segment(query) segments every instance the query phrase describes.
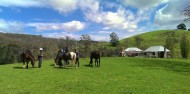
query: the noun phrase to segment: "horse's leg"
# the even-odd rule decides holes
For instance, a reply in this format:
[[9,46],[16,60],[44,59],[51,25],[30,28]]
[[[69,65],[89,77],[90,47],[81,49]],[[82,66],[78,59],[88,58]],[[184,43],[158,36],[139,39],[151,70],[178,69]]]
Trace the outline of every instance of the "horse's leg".
[[76,61],[78,68],[79,66],[79,58],[77,58]]
[[59,60],[59,67],[63,66],[62,62],[63,61]]
[[68,66],[67,61],[68,60],[63,60],[64,62],[65,67],[67,67]]
[[97,62],[96,58],[95,57],[95,67]]
[[95,66],[98,67],[98,59],[96,57],[95,62]]
[[78,64],[75,62],[77,62],[77,58],[76,57],[73,61],[73,65],[74,63],[75,67],[78,67]]
[[98,64],[99,63],[98,67],[99,66],[100,68],[100,66],[100,56],[98,62],[99,60]]
[[91,57],[90,60],[89,66],[93,66],[92,63],[93,63],[93,59]]
[[70,66],[75,66],[76,68],[76,63],[75,65],[76,60],[71,60],[72,65]]
[[34,69],[34,62],[36,61],[31,61],[31,64]]
[[27,63],[26,67],[28,70],[28,64],[29,62],[27,60],[26,64]]
[[27,67],[25,65],[25,61],[23,61],[23,68]]

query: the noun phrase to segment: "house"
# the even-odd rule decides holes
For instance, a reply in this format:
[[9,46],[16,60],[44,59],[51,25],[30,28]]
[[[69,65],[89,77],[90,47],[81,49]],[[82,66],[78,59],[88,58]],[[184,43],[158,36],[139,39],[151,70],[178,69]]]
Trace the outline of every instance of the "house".
[[124,50],[127,56],[131,57],[140,56],[140,55],[142,52],[142,50],[136,47],[132,47],[128,48]]
[[148,48],[149,49],[144,50],[145,56],[151,57],[164,58],[171,56],[170,55],[170,50],[167,49],[162,46],[152,46]]

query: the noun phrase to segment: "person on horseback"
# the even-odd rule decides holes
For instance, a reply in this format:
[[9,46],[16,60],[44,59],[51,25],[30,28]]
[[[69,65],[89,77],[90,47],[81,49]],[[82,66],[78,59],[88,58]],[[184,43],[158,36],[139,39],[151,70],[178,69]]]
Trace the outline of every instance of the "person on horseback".
[[66,61],[66,65],[70,64],[69,63],[68,58],[69,48],[67,46],[65,49],[65,54],[67,58]]
[[38,49],[40,50],[38,57],[39,63],[38,62],[38,67],[41,68],[42,61],[43,59],[43,55],[42,54],[43,48]]
[[66,54],[65,53],[64,49],[60,49],[61,52],[60,55]]
[[79,58],[79,51],[76,49],[74,49],[74,53],[75,52],[77,57]]
[[66,54],[67,53],[69,52],[69,48],[67,46],[65,49]]

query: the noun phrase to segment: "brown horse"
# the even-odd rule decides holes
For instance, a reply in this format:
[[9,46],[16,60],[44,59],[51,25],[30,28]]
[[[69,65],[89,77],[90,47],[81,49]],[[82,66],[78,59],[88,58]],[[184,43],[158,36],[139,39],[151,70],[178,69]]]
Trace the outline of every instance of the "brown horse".
[[90,61],[89,66],[93,66],[93,59],[95,59],[95,66],[100,67],[100,62],[101,52],[99,51],[92,51],[90,55]]
[[76,53],[72,52],[68,52],[67,54],[64,50],[59,50],[56,56],[55,61],[55,65],[59,65],[59,67],[62,67],[63,66],[62,61],[63,59],[65,63],[65,65],[68,65],[70,63],[68,62],[70,59],[71,63],[70,65],[75,65],[77,67],[78,66],[79,68],[79,61],[76,61],[80,59],[77,59]]
[[32,67],[34,67],[35,62],[35,58],[31,51],[30,50],[26,50],[22,52],[21,53],[21,60],[23,63],[23,68],[25,68],[25,61],[26,63],[26,68],[28,68],[28,64],[30,60]]

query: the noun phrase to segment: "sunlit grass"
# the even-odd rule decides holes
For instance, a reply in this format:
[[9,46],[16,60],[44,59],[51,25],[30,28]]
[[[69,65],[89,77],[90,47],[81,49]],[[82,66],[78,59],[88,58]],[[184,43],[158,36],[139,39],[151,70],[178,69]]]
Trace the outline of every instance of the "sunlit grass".
[[53,66],[53,60],[49,60],[43,61],[42,68],[36,68],[22,69],[22,64],[20,63],[4,65],[0,65],[0,86],[1,86],[0,90],[0,94],[7,94],[5,93],[12,94],[86,94],[84,93],[93,94],[190,94],[190,60],[172,59],[161,59],[139,58],[128,58],[113,57],[109,58],[101,58],[101,67],[91,67],[87,66],[89,59],[87,58],[81,58],[79,63],[81,63],[79,68],[58,68]]

